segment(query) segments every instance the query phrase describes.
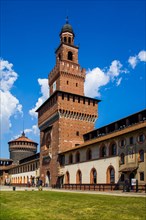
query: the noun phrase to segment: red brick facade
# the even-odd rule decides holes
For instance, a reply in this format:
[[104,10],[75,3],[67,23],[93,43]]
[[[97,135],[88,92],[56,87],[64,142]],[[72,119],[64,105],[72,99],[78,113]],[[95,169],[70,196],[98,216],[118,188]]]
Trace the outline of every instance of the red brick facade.
[[60,36],[60,44],[56,52],[56,64],[54,68],[50,73],[48,77],[49,83],[50,93],[50,97],[38,110],[38,122],[40,130],[40,166],[41,178],[44,183],[55,184],[59,181],[59,170],[60,170],[58,153],[71,149],[78,145],[83,143],[83,134],[90,131],[94,129],[94,123],[97,118],[97,110],[98,100],[87,97],[84,96],[84,91],[85,69],[82,69],[78,63],[78,47],[74,46],[74,34],[72,28],[69,24],[65,24],[62,29]]

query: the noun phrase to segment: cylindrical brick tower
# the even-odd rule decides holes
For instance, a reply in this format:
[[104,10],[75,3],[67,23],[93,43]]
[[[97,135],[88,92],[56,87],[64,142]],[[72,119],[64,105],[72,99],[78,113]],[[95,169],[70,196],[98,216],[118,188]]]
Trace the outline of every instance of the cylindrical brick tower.
[[8,142],[9,145],[10,159],[14,160],[13,161],[13,163],[17,164],[22,159],[33,155],[36,154],[37,150],[37,145],[39,145],[35,142],[31,140],[26,137],[24,131],[21,136],[18,138],[14,140]]

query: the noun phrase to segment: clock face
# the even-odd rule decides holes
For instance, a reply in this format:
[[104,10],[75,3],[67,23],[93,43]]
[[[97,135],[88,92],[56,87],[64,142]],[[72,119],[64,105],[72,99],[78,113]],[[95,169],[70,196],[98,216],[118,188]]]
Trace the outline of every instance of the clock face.
[[56,89],[56,80],[53,84],[53,93]]

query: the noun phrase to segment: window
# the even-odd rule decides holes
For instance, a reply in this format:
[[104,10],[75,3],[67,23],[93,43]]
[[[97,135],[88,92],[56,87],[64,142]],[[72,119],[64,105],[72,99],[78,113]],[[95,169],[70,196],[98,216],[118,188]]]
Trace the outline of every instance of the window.
[[125,139],[121,139],[119,142],[119,146],[122,148],[124,148],[124,147],[126,143]]
[[145,140],[145,135],[144,134],[140,134],[138,137],[138,141],[139,143],[143,143]]
[[134,143],[133,138],[134,137],[130,137],[129,141],[131,145]]
[[105,157],[106,155],[106,147],[104,146],[102,146],[100,150],[100,157]]
[[71,43],[71,37],[68,38],[68,43]]
[[73,155],[71,153],[69,156],[69,164],[72,164],[73,162]]
[[69,83],[69,81],[67,81],[67,86]]
[[90,184],[96,184],[97,182],[97,173],[95,168],[93,168],[90,173]]
[[80,153],[78,151],[76,154],[76,163],[80,162]]
[[140,181],[144,181],[144,172],[140,172]]
[[140,162],[144,162],[144,150],[140,150],[139,153],[139,160]]
[[117,147],[115,143],[113,143],[110,147],[110,156],[115,156],[117,153]]
[[73,54],[70,50],[68,53],[68,60],[71,60],[72,62],[73,58]]
[[80,170],[78,170],[76,176],[76,182],[77,184],[81,184],[82,182],[82,174]]
[[120,158],[120,164],[124,164],[125,162],[125,157],[124,153],[121,153]]
[[70,176],[68,171],[67,170],[65,177],[65,183],[68,184],[70,183]]
[[113,167],[111,165],[109,168],[108,166],[107,173],[107,183],[115,183],[115,171]]
[[77,131],[76,134],[76,136],[79,136],[79,131]]
[[78,87],[78,83],[76,83],[76,87]]
[[92,153],[91,149],[88,149],[86,154],[86,158],[87,160],[91,160],[92,158]]
[[64,36],[64,42],[68,41],[67,40],[66,36],[65,38]]

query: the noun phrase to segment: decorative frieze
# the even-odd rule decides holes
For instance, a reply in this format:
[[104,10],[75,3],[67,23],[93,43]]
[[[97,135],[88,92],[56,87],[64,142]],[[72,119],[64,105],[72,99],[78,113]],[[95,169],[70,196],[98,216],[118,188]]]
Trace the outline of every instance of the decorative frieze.
[[96,121],[97,117],[96,115],[85,114],[83,113],[76,112],[65,110],[60,109],[59,112],[59,117],[62,118],[67,118],[75,120],[80,120],[89,122],[94,123]]

